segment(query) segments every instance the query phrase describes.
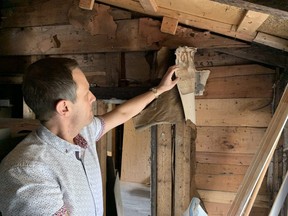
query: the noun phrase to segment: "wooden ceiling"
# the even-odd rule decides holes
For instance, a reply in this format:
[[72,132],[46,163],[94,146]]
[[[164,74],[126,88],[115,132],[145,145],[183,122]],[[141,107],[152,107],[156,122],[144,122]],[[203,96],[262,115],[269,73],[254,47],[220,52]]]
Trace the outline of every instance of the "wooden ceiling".
[[104,3],[108,5],[125,9],[142,14],[148,15],[162,20],[161,31],[166,33],[175,34],[178,25],[184,25],[234,38],[253,43],[260,44],[280,50],[288,52],[288,9],[287,2],[280,1],[273,1],[249,0],[251,2],[239,0],[190,0],[97,0],[96,3]]

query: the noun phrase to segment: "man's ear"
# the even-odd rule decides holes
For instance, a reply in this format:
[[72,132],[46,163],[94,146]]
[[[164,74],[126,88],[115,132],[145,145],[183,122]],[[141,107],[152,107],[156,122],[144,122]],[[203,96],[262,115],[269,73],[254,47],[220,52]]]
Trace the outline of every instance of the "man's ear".
[[69,112],[70,108],[69,106],[69,102],[66,100],[59,100],[56,105],[56,109],[57,113],[63,116],[66,116]]

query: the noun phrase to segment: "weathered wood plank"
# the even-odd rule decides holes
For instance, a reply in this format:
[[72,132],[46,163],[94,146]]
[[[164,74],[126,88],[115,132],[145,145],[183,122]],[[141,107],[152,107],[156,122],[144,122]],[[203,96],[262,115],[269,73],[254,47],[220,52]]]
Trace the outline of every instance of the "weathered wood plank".
[[255,153],[259,148],[260,143],[262,138],[265,133],[266,128],[237,127],[205,127],[197,126],[197,137],[196,142],[197,148],[197,152],[208,152],[231,153],[236,153],[251,154]]
[[253,47],[227,49],[225,48],[217,49],[215,50],[221,53],[224,53],[249,60],[270,66],[275,66],[283,68],[287,68],[288,62],[288,53],[283,52],[279,50],[273,49],[272,48],[252,46]]
[[[200,195],[204,202],[211,202],[227,204],[231,204],[233,201],[237,193],[233,192],[212,191],[209,190],[198,190]],[[270,207],[269,203],[270,201],[269,196],[265,195],[258,195],[255,203],[255,207],[269,208]]]
[[[223,216],[227,215],[228,212],[230,207],[230,204],[226,204],[213,202],[205,202],[205,206],[208,212],[209,212],[209,216]],[[251,212],[251,216],[268,216],[269,212],[269,208],[255,207],[254,207]]]
[[173,194],[172,187],[172,156],[171,158],[172,152],[172,146],[171,125],[169,124],[157,125],[157,215],[165,215],[167,216],[172,215],[173,200],[172,198]]
[[271,109],[270,105],[271,101],[270,99],[256,98],[248,98],[244,99],[220,99],[222,100],[214,99],[196,99],[196,120],[198,126],[239,126],[262,127],[267,127],[271,119]]
[[252,41],[255,37],[241,32],[236,32],[236,25],[238,25],[245,12],[241,7],[228,7],[224,4],[220,4],[209,1],[202,1],[201,4],[196,4],[196,2],[186,0],[182,0],[180,4],[179,1],[170,1],[168,2],[163,0],[159,1],[158,9],[157,14],[153,12],[145,12],[139,2],[131,0],[124,0],[120,1],[114,0],[101,0],[100,2],[138,12],[154,16],[165,16],[172,17],[178,19],[180,23],[202,29],[206,29],[209,31],[216,32],[230,37],[235,38],[241,39],[247,41]]
[[145,130],[140,131],[136,131],[133,124],[133,120],[130,120],[124,124],[123,141],[122,157],[121,170],[121,180],[123,181],[147,184],[150,182],[150,166],[149,162],[150,154],[150,143],[151,139],[150,132],[150,128],[146,128]]
[[[271,1],[262,1],[258,5],[257,2],[260,2],[259,0],[250,0],[250,2],[249,1],[237,0],[214,0],[212,1],[218,2],[222,4],[226,4],[228,5],[237,7],[242,8],[247,10],[251,10],[265,13],[277,16],[284,18],[288,18],[288,12],[282,10],[286,8],[287,11],[287,4],[286,4],[283,2],[277,1],[279,5],[277,10],[277,2],[275,5],[275,1],[269,2]],[[272,7],[269,6],[274,5],[275,9]],[[256,4],[250,3],[251,2],[255,2]]]
[[259,31],[256,37],[255,37],[253,41],[257,43],[263,44],[268,46],[273,47],[280,50],[288,52],[288,40],[283,38],[278,38],[280,37],[275,36],[260,32]]
[[185,0],[181,0],[179,3],[179,0],[172,0],[168,1],[164,0],[157,0],[158,4],[158,6],[164,9],[169,8],[173,8],[173,10],[178,12],[180,13],[189,14],[208,19],[213,20],[215,20],[223,23],[232,24],[238,24],[242,17],[243,13],[245,13],[241,8],[231,7],[227,8],[226,6],[212,1],[206,0],[202,0],[200,5],[198,1]]
[[212,67],[219,66],[239,65],[247,64],[251,64],[253,62],[242,57],[239,57],[232,55],[215,51],[215,49],[198,49],[195,55],[194,63],[196,68]]
[[196,159],[197,163],[206,163],[213,164],[240,165],[250,165],[254,155],[252,154],[237,154],[217,153],[210,153],[200,152],[196,152]]
[[[225,73],[225,68],[221,71],[215,70],[211,68],[209,77],[207,81],[203,95],[199,96],[196,96],[196,98],[201,99],[211,99],[215,98],[219,99],[240,98],[272,98],[273,94],[273,87],[275,79],[275,74],[255,75],[241,75],[241,74],[233,76]],[[213,77],[215,71],[215,73],[219,72],[220,77]]]
[[271,67],[266,67],[259,64],[246,64],[236,65],[238,64],[232,65],[227,65],[224,62],[225,66],[216,66],[212,67],[206,66],[202,67],[198,67],[200,71],[201,70],[204,69],[211,70],[212,73],[209,76],[209,78],[222,78],[226,76],[229,77],[238,76],[261,75],[276,74],[275,69],[269,68]]
[[196,126],[191,122],[187,120],[187,123],[183,122],[184,123],[177,123],[175,126],[175,164],[174,197],[175,202],[174,205],[174,215],[181,215],[188,207],[191,200],[193,196],[196,196],[195,191],[196,191],[195,176],[195,170],[196,166],[195,161],[195,153],[196,145],[195,147],[196,130]]
[[[245,174],[241,175],[229,174],[216,175],[206,174],[197,174],[195,180],[196,178],[196,183],[197,189],[209,190],[214,191],[216,191],[237,192],[237,191],[239,187],[240,186]],[[266,186],[266,182],[264,181],[260,189],[259,194],[268,194],[267,188]]]
[[264,98],[272,98],[274,81],[275,79],[275,70],[259,65],[239,65],[229,66],[207,67],[202,67],[197,70],[204,70],[202,69],[210,70],[210,74],[205,89],[203,96],[198,96],[197,98],[236,98],[255,98],[259,97]]
[[269,16],[270,15],[266,14],[249,10],[248,10],[242,20],[240,24],[238,25],[237,30],[239,32],[244,32],[248,34],[256,36],[257,30],[264,22]]
[[141,5],[145,11],[156,12],[157,12],[158,8],[157,4],[155,0],[139,0],[139,1]]
[[[136,20],[116,21],[117,25],[116,38],[107,38],[107,35],[95,35],[93,36],[86,32],[70,25],[49,26],[26,28],[9,28],[0,30],[0,44],[1,48],[0,55],[35,55],[83,53],[90,53],[128,51],[135,51],[154,50],[158,49],[162,46],[167,46],[170,48],[177,47],[181,45],[192,46],[203,48],[212,47],[242,47],[247,45],[245,43],[215,35],[201,32],[195,32],[194,30],[181,27],[181,31],[174,36],[160,32],[160,28],[161,22],[145,19]],[[195,37],[190,37],[192,33]]]
[[[9,6],[4,4],[1,10],[2,17],[5,17],[1,21],[1,28],[21,27],[25,27],[40,26],[60,24],[69,24],[68,14],[71,8],[77,8],[78,6],[77,1],[71,0],[60,1],[58,0],[38,0],[36,1],[31,1],[27,4],[28,1],[23,1],[18,4],[14,4],[9,1],[4,1],[12,3]],[[127,19],[131,19],[131,13],[117,8],[110,8],[109,12],[113,17],[114,20]],[[94,13],[90,11],[82,11],[82,14],[85,14],[87,18]],[[82,9],[78,9],[79,11]]]
[[210,175],[208,174],[215,175],[222,175],[229,174],[240,175],[244,175],[246,172],[248,168],[248,165],[237,165],[219,164],[215,164],[201,163],[197,163],[196,174],[205,174]]

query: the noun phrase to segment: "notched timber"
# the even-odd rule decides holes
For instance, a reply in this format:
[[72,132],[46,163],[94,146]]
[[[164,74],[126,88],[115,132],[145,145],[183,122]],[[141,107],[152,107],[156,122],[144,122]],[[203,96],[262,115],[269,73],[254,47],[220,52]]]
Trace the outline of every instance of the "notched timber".
[[107,37],[112,38],[116,37],[116,32],[117,26],[114,20],[113,21],[113,16],[109,13],[110,9],[110,7],[105,5],[99,4],[94,4],[91,13],[88,14],[87,11],[83,11],[78,7],[72,6],[69,11],[68,15],[70,24],[71,24],[77,28],[82,29],[83,29],[88,32],[92,35],[96,35],[100,34],[107,35]]
[[243,47],[247,47],[247,44],[236,40],[215,35],[211,33],[198,31],[178,26],[177,31],[175,36],[163,33],[160,30],[161,22],[145,18],[144,19],[126,20],[116,21],[117,25],[116,38],[110,38],[106,35],[98,34],[93,36],[86,32],[78,29],[70,25],[48,26],[25,28],[9,28],[0,30],[0,55],[34,55],[86,53],[132,51],[138,51],[157,50],[164,46],[172,49],[182,45],[203,48]]

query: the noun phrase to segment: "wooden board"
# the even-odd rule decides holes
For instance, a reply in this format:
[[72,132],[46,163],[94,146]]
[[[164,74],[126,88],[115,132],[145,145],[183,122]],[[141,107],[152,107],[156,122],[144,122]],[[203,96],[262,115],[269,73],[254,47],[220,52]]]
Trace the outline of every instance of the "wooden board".
[[[0,54],[5,55],[21,55],[54,54],[89,53],[127,51],[134,51],[157,50],[162,46],[166,46],[170,48],[175,48],[182,44],[187,46],[204,47],[238,47],[248,46],[244,43],[216,35],[199,32],[191,29],[180,27],[181,31],[175,36],[169,35],[161,32],[159,28],[161,24],[159,21],[148,19],[125,20],[116,21],[117,27],[115,38],[107,38],[106,34],[91,35],[81,28],[77,28],[69,25],[46,26],[26,28],[8,28],[0,30],[0,45],[1,47]],[[196,34],[200,37],[187,37],[184,35]]]
[[242,99],[220,99],[222,100],[214,99],[196,99],[196,117],[198,126],[239,126],[262,127],[267,127],[271,119],[270,108],[271,99],[255,98],[244,98]]
[[[5,28],[18,27],[26,27],[52,25],[56,23],[59,24],[69,24],[68,15],[69,11],[73,8],[77,8],[78,6],[77,1],[71,0],[60,1],[56,0],[43,1],[30,1],[28,5],[25,1],[18,1],[18,4],[11,4],[10,7],[5,7],[5,4],[1,10],[1,15],[6,18],[1,21],[1,27]],[[114,20],[125,19],[131,19],[131,13],[127,11],[116,8],[110,8],[109,12],[113,17]],[[94,13],[90,11],[83,11],[82,14],[86,14],[87,17],[91,16]],[[78,10],[81,11],[80,7]]]
[[196,159],[197,163],[201,163],[218,164],[222,164],[241,165],[250,165],[251,162],[253,158],[254,154],[239,154],[219,153],[212,153],[200,152],[196,152]]
[[[197,174],[196,177],[196,185],[198,190],[200,189],[214,191],[216,191],[237,192],[237,191],[239,187],[240,186],[245,174],[241,175],[233,174],[220,174],[216,175],[208,174]],[[268,194],[267,190],[266,181],[264,181],[259,191],[259,194]]]
[[210,152],[227,153],[234,154],[232,153],[254,154],[259,148],[260,142],[262,138],[265,133],[266,128],[242,127],[203,127],[199,126],[197,129],[197,137],[196,141],[197,145],[197,152]]
[[[211,202],[227,204],[231,204],[233,201],[237,193],[233,192],[214,191],[206,190],[198,190],[199,193],[204,202]],[[269,208],[270,206],[270,201],[269,196],[265,195],[259,195],[256,200],[255,205],[255,207]]]
[[[252,62],[248,60],[240,57],[235,57],[235,56],[223,53],[217,52],[213,49],[201,49],[196,52],[194,61],[196,69],[199,70],[204,69],[207,67],[223,66],[223,65],[227,66],[236,65],[250,64]],[[231,48],[227,48],[230,50],[231,50]]]
[[[209,213],[209,216],[226,216],[228,212],[230,206],[231,206],[230,204],[226,204],[213,202],[205,202],[205,206],[207,209]],[[251,216],[268,216],[269,212],[269,208],[258,207],[254,207],[251,212]]]
[[157,191],[157,200],[156,215],[161,215],[172,216],[173,209],[173,205],[172,174],[172,168],[173,170],[172,163],[172,145],[171,124],[163,124],[157,126],[157,187],[156,185]]
[[181,123],[177,123],[175,126],[175,173],[174,180],[175,178],[174,189],[174,201],[175,199],[174,208],[174,215],[179,215],[183,214],[188,207],[191,201],[192,197],[198,197],[198,194],[196,194],[195,173],[196,164],[195,161],[196,147],[195,143],[196,133],[196,126],[192,122],[188,121]]
[[229,66],[207,67],[202,67],[211,71],[207,82],[203,96],[198,96],[195,98],[215,98],[219,99],[224,98],[255,98],[259,97],[264,98],[272,98],[274,81],[275,79],[275,71],[269,68],[264,67],[259,65],[239,65],[235,66]]
[[149,161],[150,155],[150,145],[151,141],[150,128],[145,129],[141,131],[136,131],[133,124],[133,120],[129,120],[124,124],[123,141],[122,159],[121,170],[121,181],[133,182],[138,183],[146,184],[150,182],[150,176],[151,170]]

